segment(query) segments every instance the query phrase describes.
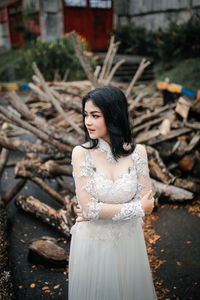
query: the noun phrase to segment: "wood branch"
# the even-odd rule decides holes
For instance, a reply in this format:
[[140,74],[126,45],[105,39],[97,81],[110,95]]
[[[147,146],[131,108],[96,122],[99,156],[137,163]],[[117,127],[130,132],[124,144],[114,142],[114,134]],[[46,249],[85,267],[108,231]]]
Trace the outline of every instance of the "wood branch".
[[101,70],[101,66],[99,65],[97,65],[94,73],[94,76],[98,79],[99,74]]
[[164,136],[162,135],[160,135],[147,142],[149,146],[150,145],[155,145],[160,143],[174,138],[184,134],[188,133],[192,131],[192,129],[188,128],[179,128],[181,129],[174,130],[172,131],[168,134]]
[[168,185],[157,181],[153,179],[151,179],[151,181],[153,189],[156,193],[159,196],[168,198],[170,201],[175,202],[173,201],[178,201],[182,202],[183,201],[190,200],[194,199],[194,194],[182,188],[173,186],[174,185]]
[[135,85],[135,83],[141,76],[145,68],[149,65],[150,65],[150,61],[146,61],[146,60],[147,59],[143,58],[133,78],[130,83],[128,88],[126,92],[126,97],[129,98],[129,97],[134,85]]
[[107,78],[108,78],[109,75],[113,64],[113,61],[117,51],[120,44],[120,42],[117,42],[113,44],[113,47],[111,52],[110,57],[108,61],[105,73],[103,80]]
[[39,219],[57,229],[68,238],[70,235],[70,228],[72,224],[71,225],[72,221],[74,223],[75,216],[71,216],[71,218],[68,217],[69,213],[65,210],[64,209],[56,210],[32,196],[23,195],[19,195],[16,199],[15,203],[17,207],[18,207],[29,213],[30,213]]
[[172,105],[167,105],[158,109],[157,109],[151,113],[148,113],[139,117],[134,119],[132,123],[132,127],[133,125],[134,127],[153,117],[155,117],[161,113],[161,112],[172,109],[177,105],[175,104],[170,104]]
[[17,94],[15,91],[12,91],[7,94],[7,98],[10,104],[22,115],[25,120],[29,120],[30,121],[35,119],[34,114],[29,110],[27,106],[21,99]]
[[66,189],[66,192],[71,192],[69,193],[75,194],[75,189],[69,184],[63,181],[61,177],[57,176],[56,178],[55,176],[55,179],[58,183],[59,185]]
[[69,36],[71,40],[77,56],[84,70],[86,75],[91,82],[92,84],[95,88],[100,87],[100,83],[99,83],[94,75],[91,67],[86,57],[83,52],[80,42],[77,37],[76,33],[73,31],[71,32],[70,32]]
[[26,179],[20,179],[10,190],[5,193],[1,195],[0,196],[0,207],[4,207],[5,208],[8,203],[16,196],[23,187],[25,185],[26,181]]
[[161,116],[163,117],[160,117],[151,121],[145,123],[139,126],[133,128],[132,130],[132,134],[135,134],[143,129],[147,128],[153,125],[160,123],[165,117],[166,116]]
[[35,176],[30,172],[25,169],[21,168],[19,168],[19,165],[17,165],[14,171],[15,177],[20,177],[28,179],[32,181],[36,184],[42,189],[45,191],[57,201],[63,205],[65,205],[65,199],[57,192],[44,181],[42,179]]
[[176,186],[179,187],[183,187],[188,190],[194,193],[199,193],[200,189],[200,184],[197,183],[192,180],[179,178],[176,178],[174,182],[172,183]]
[[35,62],[33,62],[32,66],[36,74],[40,80],[41,85],[48,96],[50,101],[51,101],[53,105],[58,112],[59,113],[63,116],[64,120],[65,120],[71,125],[73,129],[81,135],[84,136],[84,134],[83,130],[69,118],[64,111],[58,102],[52,94],[50,89],[46,84],[43,76],[39,70]]
[[9,138],[0,135],[0,145],[5,148],[12,151],[17,151],[25,153],[31,152],[36,153],[41,153],[49,155],[55,155],[59,152],[57,150],[49,146],[46,146],[37,144],[33,144],[25,140],[24,140],[17,138],[7,139]]
[[48,176],[51,177],[55,177],[53,176],[59,175],[72,176],[72,166],[62,165],[59,164],[52,160],[48,160],[48,161],[41,165],[40,168],[45,171],[48,172]]
[[146,94],[147,93],[141,93],[134,99],[129,99],[128,103],[129,102],[130,103],[129,108],[129,112],[131,113],[135,107],[142,99]]
[[1,151],[0,158],[0,180],[1,178],[1,177],[3,173],[5,167],[8,160],[9,154],[9,150],[3,147]]
[[120,65],[124,63],[126,61],[123,59],[121,60],[115,64],[115,65],[112,69],[110,73],[105,81],[105,85],[108,85],[112,79],[115,73],[120,66]]
[[175,178],[167,169],[167,168],[160,156],[158,151],[152,147],[148,146],[146,146],[146,148],[148,156],[148,160],[150,171],[151,176],[161,181],[166,184],[170,184],[174,182]]
[[106,56],[104,60],[103,66],[102,67],[101,72],[99,76],[99,81],[101,82],[103,79],[105,75],[106,70],[108,62],[110,58],[110,56],[112,52],[112,50],[114,46],[114,41],[115,37],[113,36],[112,36],[111,37],[108,50],[106,54]]
[[188,146],[186,146],[185,151],[186,152],[190,152],[197,144],[198,146],[198,144],[200,140],[200,133],[198,133],[194,135],[191,140]]
[[39,117],[32,113],[30,113],[30,111],[27,105],[19,98],[15,91],[8,93],[8,99],[11,104],[12,104],[25,120],[27,120],[34,126],[45,133],[49,136],[53,138],[69,144],[73,146],[77,145],[77,137],[75,138],[74,136],[66,134],[66,131],[62,129],[61,130],[59,129],[60,132],[56,132],[56,127],[54,126],[49,125],[44,118]]
[[64,151],[64,152],[73,150],[72,149],[72,147],[59,142],[60,141],[55,140],[51,138],[45,133],[23,120],[22,120],[18,117],[9,111],[4,108],[5,107],[0,106],[0,112],[12,121],[16,123],[21,127],[29,131],[35,135],[39,138],[50,144],[51,144],[61,151],[61,152]]
[[184,122],[184,124],[185,126],[196,130],[200,130],[200,122],[194,122],[192,123],[188,122]]
[[48,101],[49,102],[48,96],[38,87],[34,84],[33,83],[29,83],[29,87],[33,92],[37,94],[43,98],[45,102]]

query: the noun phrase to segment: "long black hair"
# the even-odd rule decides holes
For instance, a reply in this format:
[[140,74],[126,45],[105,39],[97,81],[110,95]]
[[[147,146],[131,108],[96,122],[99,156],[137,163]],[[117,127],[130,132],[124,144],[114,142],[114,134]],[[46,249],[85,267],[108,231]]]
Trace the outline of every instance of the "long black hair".
[[[119,158],[121,156],[126,156],[132,153],[135,149],[135,145],[131,143],[131,133],[129,121],[128,110],[128,106],[126,97],[122,91],[118,88],[111,86],[102,86],[104,87],[97,88],[89,92],[83,97],[82,102],[82,106],[83,120],[85,135],[86,142],[89,141],[91,146],[88,148],[82,145],[83,148],[92,149],[98,145],[98,139],[91,139],[88,133],[87,129],[85,125],[85,105],[88,100],[92,100],[95,106],[96,106],[102,111],[105,121],[111,144],[111,150],[115,159]],[[126,143],[131,145],[130,150],[125,150],[123,146],[125,142]]]

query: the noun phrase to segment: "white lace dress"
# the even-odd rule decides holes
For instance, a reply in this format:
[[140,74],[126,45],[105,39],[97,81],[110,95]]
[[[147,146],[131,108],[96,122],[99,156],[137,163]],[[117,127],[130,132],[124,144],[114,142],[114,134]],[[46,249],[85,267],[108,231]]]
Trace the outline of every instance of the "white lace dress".
[[146,250],[143,232],[141,225],[144,212],[141,206],[140,199],[150,190],[150,182],[146,151],[143,145],[137,145],[134,151],[131,155],[120,158],[116,163],[113,157],[109,144],[100,138],[98,147],[94,149],[88,150],[80,146],[75,147],[72,154],[73,175],[75,181],[77,198],[84,215],[90,221],[78,222],[71,228],[72,237],[70,249],[69,272],[69,300],[148,300],[157,299],[154,288]]

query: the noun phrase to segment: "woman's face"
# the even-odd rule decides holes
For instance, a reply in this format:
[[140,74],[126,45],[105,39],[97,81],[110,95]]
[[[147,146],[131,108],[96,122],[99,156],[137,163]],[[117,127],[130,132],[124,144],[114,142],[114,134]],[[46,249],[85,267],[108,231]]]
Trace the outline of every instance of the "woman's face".
[[96,139],[101,138],[108,142],[110,141],[109,136],[102,111],[96,106],[95,105],[92,100],[89,99],[85,104],[85,112],[84,110],[85,116],[85,125],[88,131],[89,135],[91,139]]

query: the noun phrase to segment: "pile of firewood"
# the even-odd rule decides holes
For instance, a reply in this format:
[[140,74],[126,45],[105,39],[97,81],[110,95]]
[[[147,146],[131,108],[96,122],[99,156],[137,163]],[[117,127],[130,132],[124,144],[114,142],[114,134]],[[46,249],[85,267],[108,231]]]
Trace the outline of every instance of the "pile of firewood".
[[[111,82],[113,75],[123,60],[113,66],[113,60],[119,44],[112,38],[102,69],[98,65],[94,73],[85,58],[75,34],[71,32],[71,38],[78,56],[89,80],[78,82],[55,82],[51,84],[46,84],[45,79],[34,62],[33,67],[35,74],[33,78],[37,85],[30,84],[31,91],[25,99],[20,98],[15,92],[8,93],[7,98],[10,105],[6,108],[0,105],[0,124],[1,128],[0,141],[1,148],[0,161],[0,177],[2,176],[4,168],[12,163],[8,161],[9,151],[18,151],[24,153],[24,158],[14,163],[14,177],[19,179],[14,187],[0,196],[0,206],[5,207],[10,200],[22,189],[27,180],[31,180],[60,203],[60,209],[56,210],[31,195],[20,194],[15,201],[16,205],[25,211],[30,212],[38,218],[61,231],[67,238],[76,216],[75,211],[76,201],[74,188],[62,178],[64,176],[72,176],[71,157],[71,152],[74,146],[84,141],[84,135],[82,122],[81,103],[82,96],[90,90],[96,87],[109,84],[117,86],[125,92],[128,100],[132,133],[134,142],[146,144],[153,189],[157,199],[166,198],[171,201],[192,200],[200,191],[199,169],[200,161],[199,141],[200,137],[200,124],[197,120],[200,113],[200,103],[181,97],[170,104],[164,105],[163,96],[159,91],[151,95],[142,91],[142,85],[139,89],[134,87],[137,80],[149,63],[143,60],[129,85]],[[55,179],[64,190],[62,194],[54,190],[44,179]]]

